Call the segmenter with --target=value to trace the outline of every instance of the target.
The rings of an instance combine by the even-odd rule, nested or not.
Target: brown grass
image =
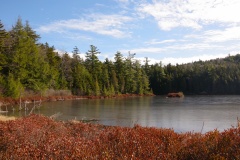
[[[12,116],[10,117],[11,116],[6,116],[0,115],[0,121],[4,121],[15,120],[17,118]]]

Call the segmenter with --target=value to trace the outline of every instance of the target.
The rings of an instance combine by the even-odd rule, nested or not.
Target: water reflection
[[[185,132],[190,131],[201,132],[199,131],[206,132],[214,129],[223,130],[229,128],[232,126],[236,126],[238,116],[240,116],[240,96],[186,96],[185,98],[175,99],[167,98],[160,96],[153,97],[143,97],[127,98],[105,99],[94,99],[90,100],[86,99],[69,101],[63,101],[43,103],[43,105],[40,109],[35,111],[35,113],[49,116],[61,111],[63,115],[59,117],[60,120],[81,119],[99,119],[98,123],[106,125],[114,125],[127,126],[131,127],[135,124],[139,124],[143,126],[152,127],[172,128],[178,132]],[[24,117],[24,112],[13,113]]]

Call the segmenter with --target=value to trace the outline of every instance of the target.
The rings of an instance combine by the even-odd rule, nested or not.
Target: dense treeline
[[[173,65],[169,64],[163,67],[159,64],[152,65],[149,71],[149,75],[151,86],[150,86],[155,94],[165,94],[169,92],[174,92],[181,91],[187,94],[240,94],[240,54],[233,56],[229,56],[225,58],[213,60],[205,61],[206,62],[200,61],[186,64],[178,65]]]
[[[114,62],[107,59],[102,63],[98,58],[99,51],[96,46],[91,45],[89,50],[86,53],[86,58],[84,61],[79,55],[79,50],[77,47],[73,48],[72,57],[67,53],[61,55],[56,52],[53,46],[51,46],[47,43],[43,44],[38,42],[40,37],[30,26],[27,21],[24,25],[20,17],[10,31],[6,31],[0,20],[0,92],[2,96],[18,97],[29,92],[41,93],[41,94],[50,89],[57,90],[71,90],[73,94],[78,95],[110,96],[110,95],[131,93],[132,94],[150,94],[148,77],[147,76],[139,61],[133,60],[132,59],[134,55],[129,53],[129,56],[125,59],[120,52],[116,53]]]
[[[227,58],[207,61],[201,61],[179,65],[173,65],[169,64],[163,67],[162,62],[151,65],[148,64],[149,61],[147,57],[143,66],[140,61],[134,59],[135,54],[130,53],[126,58],[119,52],[115,53],[114,61],[107,59],[103,62],[98,59],[100,52],[96,46],[91,45],[83,60],[79,55],[80,52],[78,47],[74,47],[71,56],[67,52],[61,55],[55,50],[54,46],[51,46],[47,43],[43,44],[38,42],[40,36],[29,26],[28,20],[24,25],[20,17],[10,31],[4,30],[4,25],[0,22],[0,96],[18,97],[22,94],[32,92],[44,94],[49,90],[71,90],[73,94],[78,95],[109,96],[117,94],[124,94],[128,93],[135,94],[148,94],[153,92],[155,94],[166,94],[169,92],[176,92],[181,91],[187,94],[240,94],[240,55],[225,57]]]

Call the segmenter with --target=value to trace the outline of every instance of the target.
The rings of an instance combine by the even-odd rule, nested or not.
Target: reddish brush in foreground
[[[168,129],[162,129],[142,127],[137,125],[133,128],[121,127],[111,127],[82,123],[62,122],[58,122],[43,116],[37,115],[30,115],[30,116],[12,121],[0,122],[0,159],[88,159],[155,159],[195,159],[240,159],[240,128],[232,128],[222,132],[215,130],[206,134],[194,133],[176,133],[172,130]]]

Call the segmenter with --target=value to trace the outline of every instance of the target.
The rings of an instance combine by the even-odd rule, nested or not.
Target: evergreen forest
[[[27,20],[24,24],[19,17],[16,23],[8,32],[4,27],[4,25],[0,20],[0,96],[17,98],[27,92],[32,92],[38,94],[43,94],[50,90],[70,90],[74,95],[89,96],[110,96],[118,94],[135,94],[144,95],[153,93],[156,94],[166,94],[169,92],[176,92],[180,91],[186,94],[240,94],[240,55],[229,56],[225,58],[206,61],[200,61],[186,64],[174,65],[170,64],[163,66],[161,62],[150,65],[147,57],[143,64],[138,60],[133,58],[137,55],[129,53],[128,57],[124,57],[122,53],[118,51],[114,54],[114,60],[105,59],[104,61],[100,61],[97,56],[101,53],[96,46],[90,45],[89,50],[86,51],[84,59],[79,56],[80,52],[77,46],[74,47],[71,55],[66,52],[64,54],[60,54],[55,50],[54,46],[51,46],[47,43],[39,43],[40,36],[32,28]]]

